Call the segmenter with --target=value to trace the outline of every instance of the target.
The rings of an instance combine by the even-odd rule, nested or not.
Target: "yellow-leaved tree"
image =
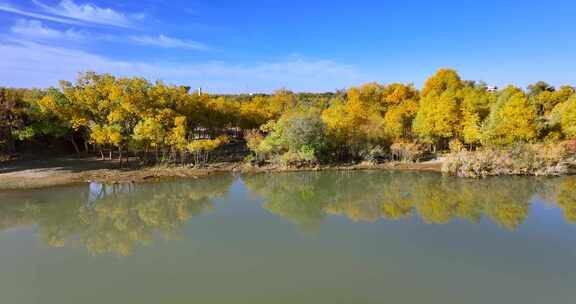
[[[149,152],[154,152],[155,156],[155,161],[159,161],[159,155],[160,149],[164,143],[166,136],[166,131],[163,125],[159,119],[155,117],[144,117],[135,127],[132,137],[136,145],[143,148],[144,158],[145,162],[149,160]]]
[[[373,107],[369,107],[361,97],[360,89],[353,88],[348,91],[348,99],[345,101],[339,100],[335,101],[332,105],[323,111],[322,115],[322,119],[327,126],[328,132],[335,142],[337,153],[340,159],[346,155],[351,155],[356,158],[361,149],[362,144],[366,143],[368,137],[375,138],[377,132],[383,131],[381,124],[377,123],[378,117],[371,111]]]
[[[183,163],[185,162],[185,156],[184,154],[186,150],[188,142],[186,117],[182,116],[178,116],[174,118],[174,125],[168,134],[167,139],[168,143],[171,147],[172,151],[171,155],[175,160],[178,155],[180,158],[180,162]]]
[[[384,115],[384,126],[387,136],[394,142],[411,139],[412,135],[412,122],[418,109],[419,92],[411,85],[397,84],[389,84],[384,90],[384,100],[387,106],[386,112]]]
[[[93,125],[90,129],[90,138],[92,142],[98,145],[109,145],[119,147],[123,140],[121,132],[121,128],[117,125]],[[109,159],[112,159],[112,150],[109,150]],[[104,153],[100,149],[101,157],[104,160]]]
[[[432,145],[433,149],[440,148],[446,149],[450,139],[460,136],[462,131],[461,116],[461,108],[463,83],[458,75],[454,70],[446,69],[441,69],[433,76],[428,79],[423,88],[418,111],[414,120],[413,127],[414,132],[423,141]]]
[[[521,89],[511,86],[509,86],[501,92],[496,103],[492,107],[483,129],[482,142],[485,145],[509,145],[521,142],[531,142],[537,137],[536,110],[535,106],[530,102],[527,96]]]
[[[573,95],[566,103],[563,108],[561,116],[561,126],[563,134],[568,138],[572,139],[576,139],[576,95]]]
[[[462,103],[462,123],[463,127],[462,132],[462,138],[465,143],[475,147],[480,144],[482,135],[482,125],[490,111],[490,106],[496,101],[496,96],[492,93],[487,91],[485,84],[479,84],[477,85],[467,86],[464,90],[464,97]]]
[[[229,138],[226,136],[220,136],[214,139],[200,139],[191,141],[187,146],[188,151],[193,154],[194,158],[194,164],[197,166],[204,166],[208,163],[211,153],[219,147],[229,142]]]

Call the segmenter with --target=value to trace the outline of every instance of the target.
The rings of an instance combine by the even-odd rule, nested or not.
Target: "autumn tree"
[[[239,124],[240,128],[245,129],[258,129],[262,125],[272,119],[274,115],[268,106],[268,97],[258,95],[254,97],[248,101],[242,102],[239,109]]]
[[[573,95],[566,103],[562,108],[561,121],[561,126],[563,134],[568,138],[572,139],[576,138],[576,95]]]
[[[512,86],[499,91],[488,90],[484,83],[462,80],[453,69],[441,69],[428,79],[420,92],[411,84],[382,84],[373,82],[335,92],[319,93],[296,93],[283,89],[270,94],[210,95],[206,93],[190,91],[190,86],[169,85],[161,81],[152,82],[140,77],[116,77],[109,74],[83,73],[73,82],[62,81],[59,89],[51,88],[46,90],[0,89],[0,149],[13,153],[18,142],[65,139],[79,152],[82,141],[86,151],[99,151],[102,158],[137,156],[146,163],[154,162],[187,163],[191,156],[194,163],[204,165],[217,148],[233,139],[234,145],[243,143],[242,138],[258,160],[270,159],[286,163],[329,161],[349,161],[416,160],[430,150],[449,149],[456,151],[494,145],[507,146],[522,142],[555,143],[564,139],[576,138],[575,88],[570,86],[554,87],[542,81],[529,86],[526,92]]]
[[[279,117],[284,113],[289,111],[295,108],[298,103],[298,99],[296,95],[292,92],[288,90],[284,89],[276,90],[273,95],[269,97],[268,104],[269,111],[274,115],[275,119]]]
[[[515,143],[532,141],[537,137],[536,110],[534,105],[530,103],[528,97],[521,89],[511,86],[501,91],[496,102],[492,107],[490,114],[483,129],[482,143],[486,145],[510,145]]]
[[[197,166],[204,166],[207,164],[212,153],[215,150],[219,147],[229,142],[229,138],[226,136],[220,136],[214,139],[202,139],[194,140],[188,143],[187,148],[189,152],[193,154],[194,158],[194,164]]]
[[[416,115],[413,126],[415,132],[421,140],[430,144],[436,149],[437,147],[446,148],[449,139],[460,136],[462,131],[461,118],[461,113],[462,93],[463,84],[459,76],[454,70],[446,69],[441,69],[433,76],[426,81],[422,91],[422,96],[417,114]]]
[[[7,154],[11,154],[15,152],[15,135],[25,124],[25,113],[26,109],[24,100],[25,90],[21,90],[5,88],[0,88],[0,153],[3,152]]]
[[[490,111],[490,106],[494,103],[496,98],[494,94],[487,91],[485,84],[474,84],[463,89],[463,97],[461,110],[462,120],[462,138],[465,143],[474,146],[480,145],[482,134],[482,126]]]
[[[164,143],[166,136],[167,131],[162,124],[162,122],[156,117],[145,117],[135,126],[132,138],[137,146],[144,149],[143,153],[146,160],[148,160],[148,152],[154,152],[156,162],[159,160],[159,153],[160,149]]]
[[[412,122],[417,112],[418,108],[419,92],[411,85],[407,85],[395,83],[389,85],[384,88],[383,97],[384,104],[386,105],[386,111],[384,115],[384,126],[387,136],[391,141],[396,142],[402,140],[412,140]]]
[[[188,143],[188,136],[187,125],[185,116],[178,116],[174,118],[174,125],[167,135],[167,142],[171,147],[172,151],[171,155],[175,161],[178,155],[182,164],[185,162],[185,154]]]
[[[388,137],[386,132],[384,115],[385,115],[389,106],[385,99],[385,86],[375,83],[369,83],[358,87],[354,87],[347,91],[346,100],[335,100],[332,105],[323,111],[322,117],[328,128],[328,131],[337,144],[340,155],[350,155],[355,158],[370,145],[375,145],[384,144]],[[394,119],[389,119],[391,124],[395,123]],[[390,98],[390,102],[394,103],[393,98]]]

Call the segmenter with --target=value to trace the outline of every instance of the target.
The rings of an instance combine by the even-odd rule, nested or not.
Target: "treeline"
[[[152,83],[142,78],[119,78],[106,74],[101,75],[90,72],[83,74],[73,83],[62,81],[59,88],[37,90],[0,88],[0,150],[5,154],[14,154],[22,144],[39,140],[65,139],[78,152],[96,153],[103,158],[134,156],[147,163],[161,162],[205,164],[213,151],[232,141],[245,142],[252,152],[248,160],[259,164],[271,162],[294,165],[349,161],[416,160],[426,153],[447,150],[474,150],[480,147],[508,147],[523,143],[554,144],[576,138],[576,89],[571,86],[553,87],[543,82],[534,83],[525,90],[512,86],[498,90],[480,82],[462,80],[454,70],[442,69],[426,81],[421,91],[410,84],[386,84],[370,83],[344,91],[320,94],[295,93],[282,89],[270,95],[210,95],[182,86],[167,85],[161,82]]]

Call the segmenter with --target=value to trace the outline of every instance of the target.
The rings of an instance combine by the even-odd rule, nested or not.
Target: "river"
[[[333,171],[261,174],[235,176],[226,174],[200,179],[166,181],[161,183],[105,185],[96,183],[34,190],[0,192],[0,296],[3,303],[84,303],[418,303],[573,303],[576,271],[576,177],[543,178],[525,177],[506,177],[475,180],[444,177],[436,173],[369,171]]]

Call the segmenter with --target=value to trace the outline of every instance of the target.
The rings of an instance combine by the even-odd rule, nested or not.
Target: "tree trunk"
[[[80,153],[80,150],[75,140],[73,135],[70,135],[69,138],[69,140],[72,144],[77,155],[81,154]]]

